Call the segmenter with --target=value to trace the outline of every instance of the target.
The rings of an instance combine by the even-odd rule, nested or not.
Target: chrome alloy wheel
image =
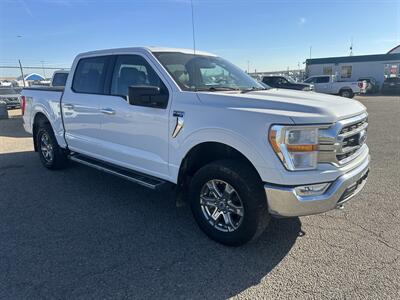
[[[47,132],[45,132],[41,135],[40,146],[41,152],[43,156],[44,159],[49,163],[53,161],[54,154],[53,153],[53,147],[51,143],[50,138]]]
[[[200,197],[200,205],[204,216],[211,225],[217,229],[224,232],[231,232],[236,230],[241,225],[244,214],[244,209],[243,204],[236,190],[231,185],[226,182],[221,180],[213,179],[204,184],[201,190]]]

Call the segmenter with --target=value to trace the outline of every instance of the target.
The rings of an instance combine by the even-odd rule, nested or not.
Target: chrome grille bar
[[[319,143],[319,157],[318,161],[321,163],[330,163],[337,166],[345,165],[354,159],[361,153],[364,148],[364,141],[360,141],[360,133],[365,130],[366,132],[368,125],[368,117],[367,113],[363,113],[363,114],[347,119],[339,121],[328,128],[320,130]]]

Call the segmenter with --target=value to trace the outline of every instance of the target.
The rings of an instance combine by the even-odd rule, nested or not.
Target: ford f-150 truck
[[[331,94],[338,95],[343,97],[352,98],[357,94],[363,93],[364,82],[360,81],[349,82],[347,81],[337,81],[336,76],[332,75],[322,75],[318,76],[313,76],[306,79],[303,83],[313,84],[314,88],[316,92]]]
[[[316,214],[339,208],[364,187],[369,169],[369,149],[365,143],[368,123],[366,108],[356,100],[311,92],[266,88],[229,62],[215,55],[198,51],[164,48],[125,48],[90,52],[77,55],[64,87],[27,88],[22,91],[21,100],[25,130],[33,135],[34,146],[44,166],[50,169],[61,169],[70,160],[108,172],[153,189],[160,189],[164,186],[174,186],[178,199],[186,199],[200,228],[211,238],[226,245],[240,245],[255,237],[266,227],[271,216],[288,217]]]

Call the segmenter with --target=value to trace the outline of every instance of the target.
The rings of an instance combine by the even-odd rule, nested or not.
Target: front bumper
[[[361,191],[365,184],[368,175],[370,158],[368,155],[365,160],[360,165],[336,179],[322,195],[314,196],[298,196],[295,191],[295,187],[280,186],[269,184],[265,184],[264,187],[267,199],[269,210],[272,215],[287,217],[310,215],[326,212],[340,206]]]

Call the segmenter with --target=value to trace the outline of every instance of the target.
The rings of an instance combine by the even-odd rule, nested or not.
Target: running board
[[[112,174],[130,181],[141,185],[154,190],[158,190],[168,182],[161,179],[150,176],[134,171],[124,168],[108,163],[92,158],[75,153],[69,156],[69,159],[76,162],[96,169],[107,173]]]

